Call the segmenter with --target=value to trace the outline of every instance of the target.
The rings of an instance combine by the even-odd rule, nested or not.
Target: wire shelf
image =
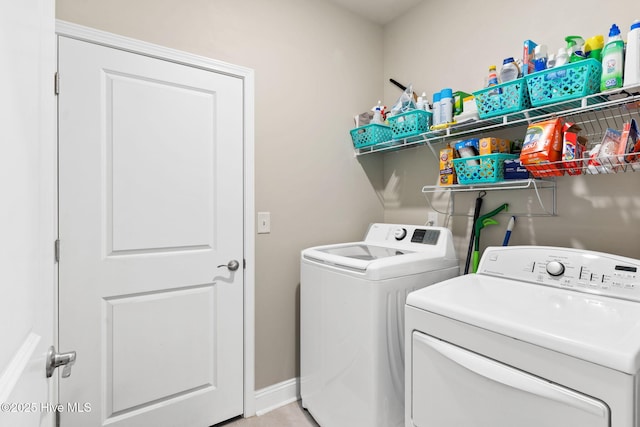
[[[454,139],[461,139],[493,130],[500,130],[527,125],[534,122],[556,117],[562,117],[566,120],[578,123],[583,130],[582,135],[589,139],[590,148],[599,142],[607,128],[620,129],[624,123],[634,117],[640,121],[640,86],[610,91],[580,98],[516,112],[493,118],[451,125],[447,128],[435,131],[430,131],[414,136],[389,141],[355,150],[355,156],[399,150],[427,144],[438,158],[434,145],[441,144]]]

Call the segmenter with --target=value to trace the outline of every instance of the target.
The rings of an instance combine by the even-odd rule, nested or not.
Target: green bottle
[[[624,42],[620,35],[620,31],[617,25],[613,24],[610,30],[608,40],[602,52],[602,73],[600,89],[603,91],[623,87],[624,52]]]

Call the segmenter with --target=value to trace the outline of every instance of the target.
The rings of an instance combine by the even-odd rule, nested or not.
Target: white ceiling
[[[403,14],[416,5],[424,0],[328,0],[343,7],[376,23],[384,25],[399,16]]]

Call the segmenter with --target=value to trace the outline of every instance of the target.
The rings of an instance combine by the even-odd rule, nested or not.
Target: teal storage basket
[[[389,126],[378,124],[371,124],[353,129],[350,132],[353,142],[355,148],[361,148],[374,145],[391,140],[392,136],[391,128]]]
[[[519,155],[499,153],[486,155],[453,159],[454,166],[459,184],[467,185],[471,185],[483,183],[492,183],[499,182],[504,180],[504,160],[518,158]]]
[[[393,138],[396,139],[420,134],[428,131],[431,117],[431,113],[423,110],[412,110],[388,118],[392,133]]]
[[[531,107],[531,103],[527,89],[525,80],[521,78],[509,82],[486,88],[473,93],[477,107],[479,118],[484,119],[499,116],[520,111]]]
[[[543,106],[552,103],[574,99],[597,93],[600,88],[600,83],[602,68],[601,63],[595,59],[586,59],[580,61],[541,71],[525,76],[526,82],[532,105],[535,107]]]

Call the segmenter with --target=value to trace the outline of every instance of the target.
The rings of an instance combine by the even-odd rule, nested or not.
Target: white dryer
[[[569,426],[592,427],[640,427],[640,415],[638,411],[640,350],[640,260],[583,250],[549,247],[487,247],[477,273],[458,277],[412,293],[407,297],[406,318],[406,427],[560,427]]]
[[[413,290],[459,275],[459,265],[453,246],[451,232],[445,228],[390,224],[371,224],[364,241],[309,248],[301,252],[301,339],[301,390],[302,404],[322,427],[400,427],[404,425],[404,307],[407,294]]]

